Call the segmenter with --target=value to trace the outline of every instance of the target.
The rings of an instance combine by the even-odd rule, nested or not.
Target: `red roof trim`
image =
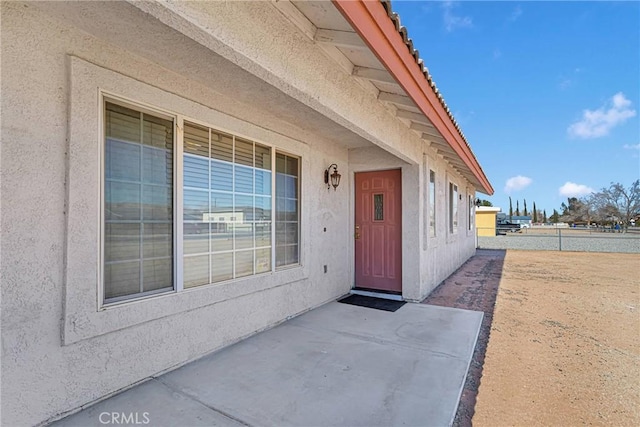
[[[463,160],[481,184],[485,193],[491,195],[495,192],[472,152],[454,125],[426,78],[416,60],[410,52],[402,37],[389,17],[382,3],[376,0],[333,0],[334,4],[372,50],[418,107],[433,123],[459,157]]]

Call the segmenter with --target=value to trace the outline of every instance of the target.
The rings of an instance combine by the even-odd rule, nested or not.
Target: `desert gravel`
[[[635,254],[617,254],[574,252],[520,251],[508,250],[504,261],[473,419],[473,426],[578,426],[585,425],[640,426],[640,257]]]

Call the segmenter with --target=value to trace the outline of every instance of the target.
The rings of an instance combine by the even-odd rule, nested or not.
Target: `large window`
[[[271,271],[277,267],[299,264],[299,223],[300,163],[298,157],[277,153],[272,147],[184,120],[183,132],[177,134],[174,143],[174,126],[179,116],[169,117],[108,100],[105,107],[104,269],[104,299],[107,303],[159,292],[194,287]],[[174,163],[182,166],[183,174],[174,174]],[[182,213],[182,218],[174,218],[174,210]],[[275,226],[272,212],[275,208]]]
[[[436,235],[436,176],[434,171],[430,170],[429,173],[429,232],[432,237]]]
[[[451,234],[456,234],[458,226],[458,187],[453,183],[449,183],[449,228]]]

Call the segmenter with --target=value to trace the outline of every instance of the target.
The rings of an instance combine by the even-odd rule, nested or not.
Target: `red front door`
[[[355,173],[355,281],[356,287],[387,291],[402,292],[401,254],[402,247],[401,240],[401,211],[402,207],[401,190],[401,170],[382,171]]]

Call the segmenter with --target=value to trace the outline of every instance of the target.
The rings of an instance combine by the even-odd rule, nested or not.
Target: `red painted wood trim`
[[[475,157],[456,128],[425,77],[416,61],[379,0],[332,0],[335,6],[349,22],[354,29],[363,39],[373,52],[423,113],[432,121],[437,130],[441,133],[452,148],[483,186],[483,191],[490,195],[494,194],[494,190]]]

